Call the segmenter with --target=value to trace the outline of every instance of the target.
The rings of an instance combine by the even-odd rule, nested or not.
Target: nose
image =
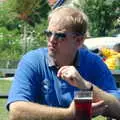
[[[53,43],[57,43],[56,39],[55,34],[53,34],[48,38],[49,40],[49,42]]]

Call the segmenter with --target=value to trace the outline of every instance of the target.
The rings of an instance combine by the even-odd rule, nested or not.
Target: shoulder
[[[80,55],[80,58],[81,66],[86,66],[86,68],[97,70],[102,71],[106,72],[104,71],[109,71],[106,65],[100,56],[94,53],[93,53],[90,51],[86,49],[82,49],[84,48],[80,49],[80,53],[79,51]]]
[[[42,55],[43,55],[47,53],[47,48],[37,48],[39,49],[32,50],[26,53],[24,56],[37,56],[35,57]]]
[[[38,49],[32,50],[27,53],[23,56],[23,59],[25,59],[28,60],[26,59],[33,60],[38,59],[46,56],[47,54],[47,48],[40,48]]]
[[[24,55],[23,56],[21,59],[19,64],[27,64],[32,65],[41,64],[41,63],[46,61],[47,53],[48,53],[47,50],[48,52],[47,48],[40,48],[38,49],[32,50],[30,51]]]
[[[80,57],[84,59],[85,61],[85,59],[89,61],[90,62],[95,62],[96,60],[100,60],[101,61],[102,60],[101,57],[96,54],[85,48],[81,48],[79,51],[80,55]]]
[[[86,75],[86,71],[88,75],[92,81],[94,83],[100,87],[101,85],[101,88],[106,89],[105,86],[105,85],[108,86],[107,84],[108,84],[107,82],[108,80],[111,81],[112,84],[110,85],[112,89],[112,86],[115,86],[114,79],[110,71],[107,66],[104,62],[99,56],[94,53],[90,52],[90,51],[85,49],[81,49],[80,51],[81,61],[81,66],[83,70],[86,70],[84,74]]]

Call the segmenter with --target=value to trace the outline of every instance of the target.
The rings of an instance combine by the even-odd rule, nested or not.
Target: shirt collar
[[[49,68],[50,67],[56,66],[55,65],[55,63],[52,57],[48,55],[47,60]]]
[[[74,66],[80,66],[80,50],[77,50],[76,55],[74,61]],[[56,66],[54,61],[52,57],[48,55],[47,58],[47,62],[49,67],[53,67]]]
[[[74,66],[80,66],[80,50],[77,50],[76,55],[74,61]]]

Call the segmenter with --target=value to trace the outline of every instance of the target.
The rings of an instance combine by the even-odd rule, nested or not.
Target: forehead
[[[51,14],[49,16],[49,26],[48,26],[49,28],[54,27],[56,27],[60,29],[67,29],[73,32],[81,32],[81,29],[83,21],[83,17],[82,12],[80,12],[77,10],[72,8],[66,7],[60,7],[60,8],[53,10]]]
[[[57,15],[59,14],[56,14],[52,15],[52,16],[49,21],[48,29],[55,29],[53,28],[60,30],[68,30],[72,29],[72,25],[73,25],[70,20],[70,16],[65,16],[61,14]]]

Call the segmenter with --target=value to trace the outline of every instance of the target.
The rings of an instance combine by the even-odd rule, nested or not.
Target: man
[[[74,92],[83,89],[89,90],[93,90],[93,102],[92,106],[93,112],[93,116],[101,114],[114,117],[120,119],[120,103],[112,94],[113,90],[117,94],[115,82],[110,72],[106,66],[98,56],[89,52],[89,51],[81,47],[84,41],[86,35],[87,29],[87,18],[85,14],[81,11],[68,7],[60,7],[53,10],[49,17],[49,24],[47,30],[45,30],[45,34],[48,40],[48,48],[41,48],[30,52],[24,55],[18,66],[9,96],[8,100],[7,107],[10,112],[9,116],[10,120],[55,120],[74,120],[75,118],[74,96]]]

